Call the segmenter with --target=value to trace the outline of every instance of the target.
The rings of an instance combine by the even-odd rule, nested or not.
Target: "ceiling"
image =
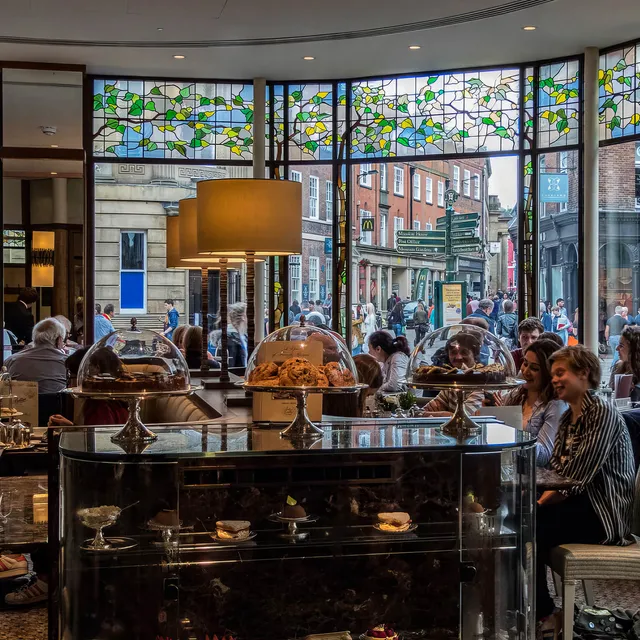
[[[315,2],[295,0],[129,0],[2,0],[0,27],[0,59],[85,64],[92,73],[151,75],[186,77],[294,79],[338,78],[504,64],[575,54],[590,46],[603,47],[640,37],[640,14],[636,0],[396,0],[323,0]],[[524,25],[536,25],[536,31],[523,32]],[[422,48],[411,52],[408,47],[417,43]],[[174,60],[175,53],[186,56],[185,60]],[[316,57],[314,61],[303,61],[303,55]]]

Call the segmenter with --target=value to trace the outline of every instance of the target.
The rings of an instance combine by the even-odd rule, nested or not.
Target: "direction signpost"
[[[480,213],[455,213],[453,206],[458,197],[458,193],[454,190],[448,188],[444,195],[446,206],[446,215],[436,218],[436,229],[428,231],[406,230],[397,230],[396,235],[396,248],[399,253],[406,254],[431,254],[444,255],[446,259],[446,278],[448,282],[453,280],[456,269],[457,256],[466,253],[473,253],[482,251],[482,242],[479,236]]]

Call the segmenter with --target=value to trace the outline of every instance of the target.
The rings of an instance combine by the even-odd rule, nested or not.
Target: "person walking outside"
[[[322,305],[322,310],[323,314],[327,320],[330,320],[332,315],[332,294],[328,293]]]
[[[374,305],[371,303],[366,304],[366,314],[363,325],[364,329],[364,341],[362,349],[364,353],[369,353],[369,343],[368,345],[369,338],[377,329],[377,318]]]
[[[422,302],[419,302],[414,313],[414,322],[415,336],[414,347],[418,344],[426,334],[428,330],[429,318]]]
[[[627,326],[628,322],[622,315],[624,307],[620,306],[615,306],[614,315],[607,320],[605,328],[605,341],[611,348],[613,352],[613,359],[611,364],[612,368],[618,361],[620,356],[619,355],[618,347],[623,329]]]
[[[552,331],[560,337],[564,345],[566,346],[568,342],[568,336],[569,322],[566,315],[562,315],[560,307],[556,306],[552,307],[551,311],[552,315]]]
[[[173,299],[167,299],[164,301],[166,314],[163,320],[163,334],[167,339],[171,340],[173,335],[174,330],[178,327],[179,321],[179,312],[175,308]]]
[[[404,318],[404,314],[403,307],[401,302],[397,302],[388,316],[388,325],[390,329],[394,332],[396,337],[403,335]]]
[[[496,329],[496,334],[505,344],[510,351],[517,344],[518,334],[518,317],[513,311],[513,302],[506,298],[503,303],[504,312],[498,318]]]
[[[113,304],[110,303],[104,306],[104,312],[95,316],[94,319],[94,340],[97,341],[114,331],[114,328],[112,323],[112,319],[115,315],[115,309]]]
[[[489,325],[489,331],[495,335],[495,323],[493,313],[498,304],[494,304],[494,301],[486,297],[479,302],[478,309],[467,317],[470,318],[480,318],[486,320]]]

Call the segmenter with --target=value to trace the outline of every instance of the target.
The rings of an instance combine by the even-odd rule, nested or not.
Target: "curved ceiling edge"
[[[472,11],[425,21],[361,30],[299,36],[264,38],[200,41],[93,41],[62,39],[34,38],[14,36],[0,36],[0,43],[55,46],[112,47],[153,48],[163,49],[170,48],[222,48],[226,47],[279,45],[367,38],[421,31],[450,26],[506,15],[558,1],[556,0],[514,0],[507,3]]]

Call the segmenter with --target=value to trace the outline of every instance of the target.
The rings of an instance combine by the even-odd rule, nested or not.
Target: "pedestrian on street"
[[[503,306],[504,312],[499,316],[496,327],[496,334],[505,344],[510,351],[517,344],[518,332],[518,317],[513,311],[513,302],[506,298],[503,302]]]
[[[552,307],[552,331],[558,335],[562,339],[563,345],[567,346],[568,340],[568,329],[570,324],[566,315],[562,315],[560,307],[556,305]]]
[[[292,313],[294,317],[300,314],[301,312],[301,308],[297,300],[295,299],[294,299],[289,309]]]
[[[404,318],[404,313],[402,304],[398,301],[390,313],[388,317],[388,324],[391,330],[395,333],[396,337],[403,334]]]
[[[175,308],[173,299],[167,299],[164,301],[166,314],[163,320],[163,334],[167,339],[171,340],[175,329],[176,329],[179,323],[179,312]]]
[[[613,359],[611,364],[612,368],[618,362],[619,358],[618,346],[620,342],[620,338],[623,330],[628,324],[627,320],[622,316],[623,306],[615,306],[614,315],[607,320],[605,328],[605,340],[611,348],[613,352]]]
[[[364,334],[363,353],[369,353],[369,338],[377,329],[377,320],[375,306],[371,303],[366,304],[366,315],[364,321]]]
[[[98,340],[114,331],[112,320],[115,315],[114,305],[110,303],[104,306],[104,312],[95,316],[94,319],[94,339],[97,343]]]
[[[323,314],[327,320],[331,319],[332,311],[332,294],[328,293],[322,305]]]
[[[394,293],[391,293],[390,297],[388,298],[387,305],[387,312],[390,313],[393,309],[396,303],[396,298]]]
[[[471,318],[480,318],[486,320],[489,325],[489,331],[495,334],[495,323],[493,315],[495,308],[499,306],[499,304],[490,299],[486,298],[479,301],[478,310],[466,317]]]
[[[423,303],[419,302],[414,313],[414,321],[415,337],[414,346],[417,346],[426,334],[428,330],[429,319]]]
[[[553,321],[552,316],[549,310],[548,303],[540,302],[540,319],[543,326],[543,330],[551,332],[553,329]]]

